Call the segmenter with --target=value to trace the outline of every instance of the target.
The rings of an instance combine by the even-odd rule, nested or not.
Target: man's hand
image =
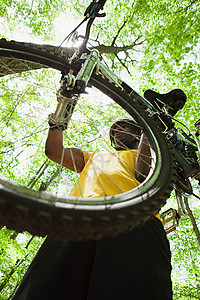
[[[68,121],[66,117],[66,119],[59,120],[61,119],[56,118],[56,117],[55,113],[53,113],[49,115],[48,118],[48,122],[51,130],[53,130],[58,129],[62,131],[66,130],[68,125]]]
[[[49,125],[51,130],[58,129],[62,131],[67,129],[69,121],[70,120],[76,104],[78,98],[77,96],[73,94],[74,80],[75,80],[73,76],[73,75],[68,74],[68,76],[64,77],[61,81],[61,85],[59,89],[56,94],[58,103],[57,107],[55,112],[49,115]]]

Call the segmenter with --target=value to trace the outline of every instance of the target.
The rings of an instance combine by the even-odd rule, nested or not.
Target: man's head
[[[110,134],[111,145],[117,150],[135,149],[139,147],[138,146],[141,134],[141,131],[139,127],[132,118],[124,117],[118,119],[114,121],[110,129],[109,136]]]

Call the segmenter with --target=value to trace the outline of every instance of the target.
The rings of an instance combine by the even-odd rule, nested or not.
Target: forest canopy
[[[194,131],[194,122],[200,118],[199,88],[200,74],[200,8],[199,1],[191,0],[163,1],[129,0],[107,0],[104,9],[106,17],[96,19],[93,26],[89,46],[97,48],[102,55],[106,63],[125,81],[141,94],[147,89],[151,89],[164,93],[176,88],[183,89],[187,96],[187,101],[183,110],[179,111],[176,118],[187,126],[189,130]],[[59,85],[60,74],[52,70],[39,70],[33,73],[31,71],[25,74],[13,75],[1,79],[1,98],[0,125],[2,136],[0,143],[1,147],[1,173],[9,178],[30,187],[40,167],[44,164],[44,171],[41,175],[44,181],[50,181],[59,167],[47,160],[44,154],[44,145],[48,128],[48,114],[52,112],[56,105],[56,91]],[[48,0],[43,1],[37,0],[2,0],[0,10],[0,37],[9,40],[15,40],[40,44],[44,49],[48,45],[59,46],[69,32],[83,19],[83,15],[90,1]],[[188,201],[197,229],[194,233],[194,225],[189,214],[180,220],[180,224],[176,230],[168,236],[170,240],[172,252],[174,299],[200,299],[199,230],[199,202],[192,196]],[[39,237],[33,237],[27,232],[19,234],[2,226],[0,233],[1,260],[0,265],[0,272],[1,282],[0,287],[1,299],[9,299],[17,286],[20,282],[34,255],[42,243],[43,239]],[[94,95],[100,99],[96,109],[98,118],[94,117],[83,97],[81,104],[88,112],[87,117],[91,120],[90,124],[84,121],[85,116],[82,117],[83,122],[79,132],[86,132],[85,140],[81,140],[79,135],[73,135],[73,141],[78,146],[83,143],[92,151],[97,144],[91,142],[99,133],[99,128],[109,127],[113,116],[118,116],[122,113],[115,107],[111,106],[103,96]],[[70,182],[74,183],[77,176],[65,170],[64,175],[59,174],[51,184],[51,190],[61,189],[61,193],[65,192],[60,184],[70,177]],[[178,206],[173,193],[165,208]],[[34,189],[39,189],[41,181],[35,183]],[[80,29],[80,34],[84,34],[84,24]],[[199,187],[195,186],[195,193],[199,194]],[[65,49],[67,45],[65,41],[61,47]]]

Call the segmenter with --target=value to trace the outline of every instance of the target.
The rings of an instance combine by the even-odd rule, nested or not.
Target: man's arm
[[[151,156],[150,148],[147,137],[143,134],[142,133],[140,143],[138,149],[137,157],[135,166],[136,170],[136,178],[139,182],[143,182],[149,173],[150,170]]]
[[[63,165],[65,167],[69,169],[78,173],[82,171],[85,165],[84,159],[84,155],[82,150],[78,148],[68,147],[69,148],[64,148],[63,143],[63,131],[62,131],[58,129],[53,129],[55,130],[49,130],[48,136],[46,142],[45,149],[45,153],[49,159]]]

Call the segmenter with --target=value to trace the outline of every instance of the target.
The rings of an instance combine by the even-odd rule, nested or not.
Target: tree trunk
[[[196,223],[196,221],[191,210],[189,206],[188,199],[186,198],[184,198],[184,203],[190,219],[193,227],[194,232],[196,236],[199,247],[200,249],[200,232]]]

